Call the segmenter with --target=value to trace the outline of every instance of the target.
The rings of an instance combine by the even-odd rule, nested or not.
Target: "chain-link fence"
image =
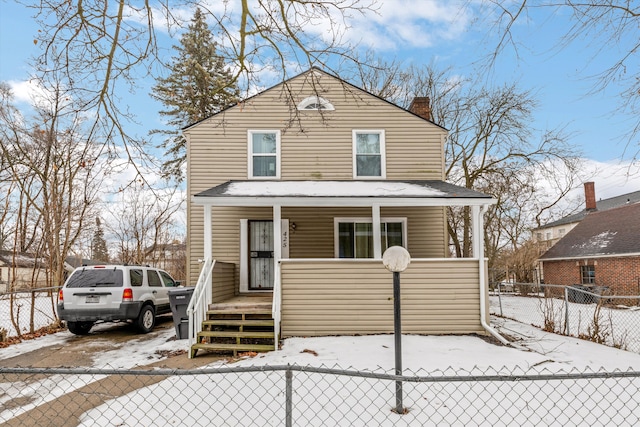
[[[11,281],[4,280],[0,280],[0,294],[9,293],[9,292],[26,291],[35,290],[41,288],[46,288],[48,284],[47,280],[41,280],[29,278],[30,279],[12,278]]]
[[[57,319],[56,311],[55,307],[57,302],[57,292],[58,288],[40,288],[34,289],[0,294],[0,342],[13,337],[29,334],[56,323]]]
[[[0,421],[9,426],[322,426],[511,425],[526,426],[549,425],[637,425],[640,421],[640,372],[624,371],[549,372],[535,369],[494,370],[457,372],[452,369],[428,373],[420,372],[397,376],[377,372],[294,366],[261,366],[250,367],[209,368],[189,370],[139,370],[0,368]],[[404,414],[395,413],[395,381],[402,381]]]
[[[512,319],[539,327],[545,331],[577,337],[618,348],[640,353],[640,296],[630,296],[610,295],[606,288],[600,287],[541,285],[519,283],[515,284],[497,284],[490,295],[490,310],[492,314]]]

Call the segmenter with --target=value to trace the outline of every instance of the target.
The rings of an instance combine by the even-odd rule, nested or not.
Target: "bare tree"
[[[91,111],[95,127],[101,127],[108,138],[103,142],[114,154],[116,145],[125,147],[125,153],[130,158],[144,155],[144,142],[128,132],[127,124],[136,119],[117,95],[123,91],[135,92],[137,80],[150,74],[156,65],[161,64],[157,35],[163,25],[171,35],[183,26],[183,21],[198,6],[214,24],[220,55],[233,71],[232,83],[241,83],[248,89],[262,69],[274,71],[285,78],[290,64],[327,64],[328,58],[338,55],[348,59],[352,50],[342,38],[352,14],[362,14],[373,9],[374,0],[265,0],[251,3],[247,0],[209,3],[196,0],[157,1],[141,3],[129,0],[98,1],[94,0],[77,2],[42,0],[23,0],[24,5],[33,8],[40,30],[35,38],[42,51],[36,62],[39,76],[45,76],[53,72],[63,76],[64,83],[76,99],[83,101],[83,111]],[[319,32],[316,25],[321,23],[325,32]]]
[[[97,172],[92,168],[100,158],[100,145],[94,142],[97,136],[83,126],[83,116],[71,96],[66,93],[58,82],[53,82],[50,86],[42,88],[46,95],[32,106],[35,113],[32,117],[24,115],[13,105],[11,92],[6,85],[0,85],[0,157],[8,183],[4,183],[8,191],[5,205],[10,213],[5,219],[12,225],[11,247],[15,256],[27,252],[34,258],[31,285],[61,286],[65,277],[65,260],[76,240],[83,231],[83,226],[98,195],[97,187],[104,171]],[[32,312],[30,329],[33,333],[34,324]]]
[[[517,56],[527,41],[519,39],[515,29],[525,24],[532,14],[537,14],[538,18],[536,22],[550,20],[556,15],[567,17],[570,23],[566,28],[561,40],[557,40],[554,49],[561,50],[576,42],[587,43],[590,48],[591,57],[584,60],[600,66],[598,74],[583,77],[595,78],[591,93],[603,91],[614,83],[621,86],[619,94],[620,102],[620,110],[636,118],[628,132],[629,141],[636,139],[640,132],[640,72],[638,65],[640,50],[640,4],[631,0],[553,0],[537,2],[530,2],[523,0],[508,2],[497,0],[484,0],[480,5],[480,10],[491,25],[490,34],[498,34],[498,38],[488,58],[488,66],[494,66],[497,58],[507,50]],[[640,153],[640,143],[636,142],[635,159]],[[469,1],[466,7],[476,7],[477,3]],[[539,31],[545,31],[542,25]]]
[[[369,60],[372,67],[358,72],[364,86],[373,93],[384,96],[406,108],[415,95],[430,98],[433,121],[449,130],[449,135],[445,144],[445,177],[450,182],[491,195],[498,201],[485,216],[485,249],[491,265],[502,250],[515,248],[526,240],[532,227],[539,225],[541,215],[552,208],[570,190],[576,186],[575,179],[578,169],[578,151],[567,143],[567,137],[561,129],[541,132],[531,126],[537,104],[533,94],[512,84],[495,88],[485,87],[454,75],[450,69],[441,70],[432,65],[422,68],[411,66],[403,69],[400,63]],[[469,208],[449,208],[448,213],[448,230],[453,253],[458,256],[471,256],[471,217]],[[549,194],[544,194],[542,182],[554,184]],[[554,176],[559,170],[563,171],[561,177]]]
[[[64,259],[83,228],[84,223],[98,194],[96,186],[104,171],[97,172],[92,169],[100,157],[99,145],[94,142],[95,135],[85,131],[81,113],[60,86],[52,86],[47,103],[36,106],[36,116],[32,118],[24,117],[10,103],[10,96],[5,97],[0,109],[0,157],[8,164],[17,199],[16,207],[14,248],[20,252],[32,251],[39,247],[50,261],[49,271],[55,272],[51,284],[58,285],[62,284]]]
[[[138,264],[153,263],[157,260],[153,257],[158,247],[164,244],[172,242],[175,238],[173,231],[175,221],[174,214],[182,208],[182,199],[176,193],[176,188],[163,191],[159,189],[152,190],[145,187],[140,180],[137,185],[133,185],[122,191],[119,200],[113,204],[119,208],[111,210],[121,213],[116,215],[107,222],[108,229],[116,241],[118,249],[117,259],[123,263]]]

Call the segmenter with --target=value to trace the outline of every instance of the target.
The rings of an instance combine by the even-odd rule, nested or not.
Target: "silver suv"
[[[179,285],[169,274],[160,269],[144,266],[122,265],[82,266],[74,270],[60,290],[57,308],[59,318],[67,322],[68,330],[77,335],[87,335],[96,321],[133,321],[141,333],[147,333],[153,329],[156,315],[171,313],[168,290]]]

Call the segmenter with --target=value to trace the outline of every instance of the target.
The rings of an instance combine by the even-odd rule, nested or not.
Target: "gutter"
[[[486,283],[485,278],[484,267],[485,259],[481,257],[479,261],[480,271],[480,316],[481,326],[494,337],[499,340],[502,344],[519,348],[519,347],[509,341],[501,335],[490,325],[486,321],[486,306],[488,302],[487,299],[487,294],[485,291],[485,287]]]
[[[517,349],[523,350],[524,348],[516,344],[509,341],[501,335],[490,325],[486,321],[486,308],[488,304],[487,292],[485,292],[486,286],[485,261],[482,240],[479,239],[477,256],[479,264],[479,280],[480,302],[480,322],[482,327],[495,338],[505,345],[513,347]],[[482,215],[486,210],[488,206],[486,204],[479,207],[478,216],[474,222],[476,224],[474,232],[480,233],[482,228],[479,223],[482,219]],[[478,237],[481,234],[477,234]]]

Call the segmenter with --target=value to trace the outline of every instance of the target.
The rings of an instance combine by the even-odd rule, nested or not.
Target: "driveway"
[[[200,367],[220,360],[220,356],[205,353],[193,359],[187,358],[187,340],[175,341],[175,330],[171,316],[163,316],[158,318],[155,330],[147,334],[139,334],[133,325],[122,323],[107,323],[95,326],[88,336],[74,336],[67,332],[59,333],[56,339],[41,338],[42,345],[9,357],[0,359],[0,367],[57,368],[61,367],[86,368],[106,367],[126,369],[155,368],[188,369]],[[80,415],[104,402],[166,379],[161,376],[133,376],[112,375],[90,383],[43,403],[36,402],[37,396],[1,396],[3,409],[15,410],[19,415],[7,421],[3,426],[41,426],[45,425],[68,426],[78,426]],[[0,376],[0,383],[21,383],[26,387],[37,387],[46,376],[40,375],[5,374]],[[33,405],[37,406],[24,412],[19,408]],[[144,349],[143,353],[136,353],[140,349]]]
[[[175,336],[172,316],[160,316],[153,331],[147,334],[140,334],[133,325],[124,322],[114,323],[105,323],[94,326],[89,335],[83,336],[75,336],[68,333],[66,337],[38,346],[31,351],[21,352],[15,356],[2,358],[2,351],[0,351],[0,367],[101,367],[98,360],[107,353],[122,349],[122,355],[114,354],[114,360],[125,357],[128,352],[134,351],[147,342],[154,342],[150,345],[156,345],[159,339],[165,336],[167,342],[175,340]],[[178,351],[166,351],[158,350],[155,357],[147,356],[148,362],[137,363],[138,366],[145,365],[163,366],[175,368],[182,368],[186,369],[219,360],[216,356],[204,354],[200,357],[193,359],[189,359],[186,353],[182,354]],[[180,340],[178,346],[186,350],[188,340]],[[38,338],[32,342],[46,341]]]

